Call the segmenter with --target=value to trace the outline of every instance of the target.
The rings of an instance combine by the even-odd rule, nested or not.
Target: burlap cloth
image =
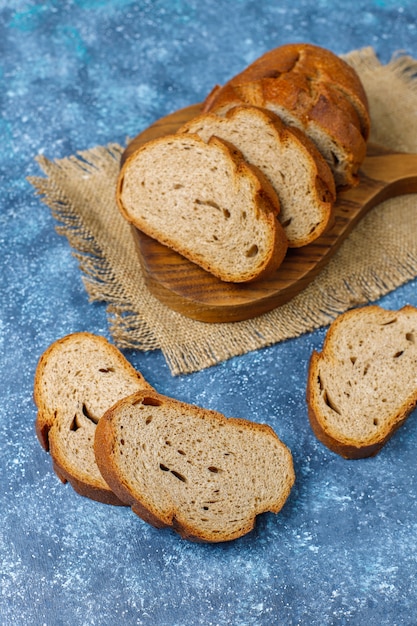
[[[150,294],[144,283],[129,227],[120,215],[114,200],[119,160],[124,147],[114,144],[98,147],[61,160],[51,161],[41,156],[36,159],[47,177],[34,177],[29,179],[58,222],[57,231],[66,236],[79,262],[84,284],[91,301],[106,301],[110,331],[115,343],[121,347],[148,350],[161,349],[173,375],[197,371],[238,355],[297,336],[327,324],[339,314],[353,306],[373,301],[417,275],[417,195],[405,195],[387,201],[372,210],[355,229],[329,264],[309,287],[288,303],[268,313],[247,321],[217,324],[194,321],[169,309]],[[381,64],[370,47],[346,55],[346,60],[354,66],[362,80],[369,99],[372,123],[371,141],[405,152],[417,152],[417,60],[397,53],[387,65]]]

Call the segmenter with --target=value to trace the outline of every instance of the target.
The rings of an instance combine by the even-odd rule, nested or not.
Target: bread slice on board
[[[117,193],[118,206],[125,218],[140,230],[197,264],[223,281],[232,282],[248,282],[265,276],[279,267],[287,251],[286,236],[277,218],[279,202],[271,186],[255,168],[247,164],[238,150],[217,138],[211,138],[207,144],[197,136],[175,134],[153,140],[141,147],[126,160],[120,172]]]
[[[406,419],[417,403],[417,308],[406,306],[398,311],[385,310],[377,306],[368,306],[363,308],[355,309],[341,315],[330,326],[321,352],[312,354],[308,376],[307,399],[310,422],[315,435],[330,449],[346,458],[354,459],[375,455]]]
[[[43,448],[50,452],[55,472],[63,482],[69,482],[79,494],[108,504],[122,504],[103,479],[96,464],[93,447],[94,434],[97,423],[105,411],[113,405],[116,401],[141,389],[152,389],[139,372],[134,369],[118,350],[103,337],[84,332],[69,335],[53,343],[40,358],[35,374],[34,389],[34,398],[38,411],[35,425],[38,438]]]
[[[221,87],[216,86],[208,96],[204,104],[203,111],[212,111],[223,115],[230,108],[243,103],[264,107],[276,113],[287,123],[300,129],[313,141],[332,169],[337,187],[347,187],[357,184],[359,168],[366,154],[366,142],[369,136],[370,120],[367,97],[357,73],[344,60],[325,48],[305,43],[283,45],[266,53]]]
[[[279,198],[280,206],[279,219],[285,231],[289,247],[298,247],[306,245],[320,236],[328,227],[332,214],[332,208],[336,196],[334,180],[331,170],[312,142],[296,128],[292,129],[282,123],[279,117],[264,109],[250,106],[241,106],[230,109],[224,117],[211,113],[203,114],[192,120],[179,129],[180,133],[198,134],[206,143],[212,136],[217,136],[236,146],[241,152],[246,161],[260,169],[272,185]]]
[[[96,429],[95,448],[97,463],[105,479],[120,499],[130,505],[135,513],[147,522],[159,528],[171,527],[183,537],[195,541],[220,542],[235,539],[247,533],[253,528],[256,516],[265,511],[279,512],[285,502],[295,480],[291,453],[270,427],[241,419],[228,418],[217,412],[200,408],[154,393],[139,392],[120,401],[103,416]]]

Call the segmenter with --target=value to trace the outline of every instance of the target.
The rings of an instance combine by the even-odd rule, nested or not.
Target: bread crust
[[[258,81],[265,78],[277,78],[283,75],[305,79],[339,92],[346,99],[350,102],[357,115],[361,132],[365,140],[369,138],[370,126],[369,105],[365,90],[356,72],[348,63],[328,49],[312,44],[301,42],[286,44],[266,52],[233,79],[238,85],[243,77],[245,82]]]
[[[55,473],[63,484],[69,483],[71,485],[75,492],[82,496],[98,502],[114,506],[126,506],[126,504],[122,501],[109,489],[105,489],[99,484],[94,485],[90,482],[89,484],[79,480],[71,473],[66,471],[54,458],[52,461],[52,466]]]
[[[316,437],[329,449],[347,459],[357,459],[375,456],[383,447],[406,420],[417,405],[417,386],[413,393],[399,405],[384,428],[379,428],[372,439],[368,437],[366,441],[356,440],[350,437],[336,434],[326,422],[320,408],[319,398],[320,394],[319,369],[322,358],[326,357],[331,359],[334,346],[334,336],[352,316],[386,313],[393,314],[410,313],[417,316],[417,309],[409,305],[405,306],[398,311],[386,311],[377,305],[370,305],[359,309],[353,309],[339,316],[329,327],[321,352],[313,351],[310,359],[306,393],[309,422]]]
[[[231,164],[234,174],[234,185],[242,175],[250,180],[254,193],[253,199],[255,210],[261,217],[264,223],[268,224],[269,238],[263,260],[252,272],[248,271],[244,274],[237,272],[227,272],[208,260],[204,255],[190,249],[188,241],[184,240],[173,232],[162,232],[160,228],[156,229],[145,220],[141,220],[126,206],[123,196],[126,176],[130,167],[147,151],[163,148],[170,143],[183,140],[179,135],[169,135],[151,140],[130,155],[121,168],[116,189],[116,200],[120,211],[124,218],[146,234],[182,255],[225,282],[252,282],[266,277],[278,269],[285,257],[288,246],[287,238],[283,229],[277,218],[279,211],[279,200],[271,185],[257,168],[247,163],[238,149],[234,146],[216,137],[212,137],[207,145],[196,135],[187,135],[187,141],[196,146],[213,146]]]
[[[366,142],[369,136],[370,122],[368,101],[361,82],[355,71],[344,61],[328,50],[309,44],[300,43],[282,46],[268,52],[231,79],[222,87],[216,86],[204,101],[203,112],[213,111],[223,113],[230,108],[243,102],[270,109],[279,114],[285,111],[293,118],[292,122],[313,138],[315,131],[314,126],[327,136],[329,141],[344,151],[347,164],[344,169],[344,175],[336,182],[340,188],[356,185],[358,181],[358,171],[366,153]]]
[[[139,392],[120,401],[103,416],[96,429],[94,446],[97,463],[103,476],[116,495],[132,509],[141,519],[157,528],[172,527],[182,538],[199,542],[217,542],[233,540],[253,530],[257,515],[268,510],[275,513],[279,512],[287,499],[295,479],[291,454],[287,447],[280,441],[274,431],[267,425],[259,424],[236,418],[227,418],[220,413],[202,408],[172,399],[155,392]],[[235,532],[211,532],[209,529],[205,532],[183,516],[173,501],[163,514],[157,511],[151,499],[140,491],[139,483],[124,475],[117,461],[115,450],[120,440],[119,426],[125,423],[125,417],[121,418],[120,425],[118,421],[120,412],[125,408],[129,410],[144,401],[148,404],[163,404],[175,408],[178,414],[192,414],[196,420],[202,419],[209,420],[214,428],[226,425],[249,431],[263,432],[277,442],[284,452],[286,459],[288,475],[286,485],[280,496],[273,504],[255,511]],[[134,421],[136,432],[141,427]],[[132,472],[140,471],[134,466]],[[125,428],[123,438],[127,437]]]

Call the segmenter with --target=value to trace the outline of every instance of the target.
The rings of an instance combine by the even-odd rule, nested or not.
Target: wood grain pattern
[[[302,248],[289,250],[284,261],[272,277],[249,284],[236,284],[224,283],[188,260],[132,227],[139,258],[147,285],[153,294],[167,306],[191,318],[206,322],[228,322],[245,320],[269,311],[287,302],[305,288],[328,262],[354,227],[367,212],[382,201],[401,194],[417,192],[417,155],[391,152],[379,146],[369,145],[367,155],[360,172],[360,184],[355,188],[339,193],[335,206],[335,217],[331,228],[316,241]],[[154,138],[175,132],[181,125],[199,113],[201,105],[193,105],[162,118],[136,137],[128,146],[122,156],[122,163],[142,144]]]

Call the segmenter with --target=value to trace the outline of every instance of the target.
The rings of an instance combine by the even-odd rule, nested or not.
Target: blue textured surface
[[[108,336],[104,305],[89,303],[67,241],[55,234],[52,216],[35,196],[25,177],[40,173],[32,158],[40,152],[53,159],[108,142],[123,142],[166,113],[201,100],[216,82],[222,82],[268,49],[285,42],[307,40],[341,53],[370,44],[385,63],[398,48],[417,57],[416,2],[350,1],[161,0],[137,2],[126,0],[58,0],[39,2],[0,0],[1,196],[0,234],[2,258],[0,331],[2,360],[0,420],[1,514],[0,533],[1,625],[201,625],[317,625],[348,624],[405,625],[416,624],[417,524],[417,422],[414,414],[376,458],[346,463],[317,442],[308,428],[304,396],[307,364],[312,349],[321,347],[324,330],[230,361],[194,375],[172,378],[160,352],[126,355],[161,392],[233,415],[269,423],[293,451],[297,483],[281,515],[263,515],[253,533],[233,543],[213,546],[188,544],[169,531],[156,531],[125,509],[108,507],[77,496],[69,486],[62,486],[52,471],[49,456],[42,451],[34,435],[33,375],[38,357],[51,342],[72,331],[87,330]],[[417,303],[415,280],[380,301],[388,308]]]

